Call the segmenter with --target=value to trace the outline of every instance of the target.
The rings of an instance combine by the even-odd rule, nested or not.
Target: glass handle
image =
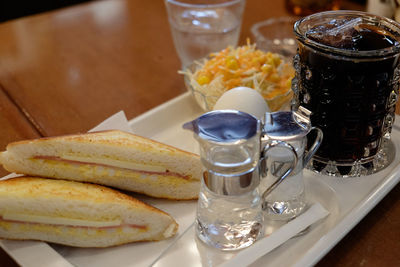
[[[263,156],[261,159],[261,165],[260,163],[261,170],[260,170],[262,174],[266,175],[268,171],[266,163],[268,157],[266,156],[269,149],[276,147],[281,147],[286,149],[290,151],[293,155],[293,160],[291,163],[290,167],[271,185],[263,192],[262,197],[263,201],[284,179],[292,173],[296,167],[297,166],[298,158],[296,151],[291,145],[285,142],[277,140],[270,140],[265,146],[263,150]],[[263,203],[263,205],[263,211],[265,208]]]
[[[314,155],[321,144],[322,142],[323,137],[323,133],[322,130],[316,127],[312,127],[310,131],[310,132],[314,130],[317,132],[317,135],[315,140],[313,144],[310,148],[306,155],[304,156],[303,163],[303,167],[305,167]]]

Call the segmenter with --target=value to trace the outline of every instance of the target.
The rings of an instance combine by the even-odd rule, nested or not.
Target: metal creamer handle
[[[293,146],[285,142],[277,140],[270,140],[265,146],[263,149],[263,155],[261,159],[260,160],[260,171],[263,175],[267,175],[268,170],[266,164],[267,158],[267,151],[272,148],[277,147],[281,147],[286,149],[290,151],[293,155],[293,160],[290,166],[281,176],[277,178],[277,180],[264,191],[262,195],[262,199],[264,200],[282,181],[293,172],[297,165],[298,159],[298,157],[296,151]],[[263,203],[263,210],[268,207],[266,207],[265,208]],[[265,203],[264,201],[262,202]]]
[[[303,167],[307,166],[308,163],[314,155],[321,144],[322,142],[323,137],[323,133],[322,130],[317,127],[312,127],[310,131],[310,132],[314,130],[317,132],[317,136],[313,144],[305,155],[303,161]]]

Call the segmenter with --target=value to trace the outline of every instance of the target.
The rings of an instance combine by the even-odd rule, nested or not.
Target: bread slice
[[[184,151],[156,141],[129,133],[115,130],[101,132],[45,138],[15,142],[8,145],[6,151],[0,153],[0,162],[7,171],[38,176],[88,182],[111,186],[121,189],[142,193],[154,197],[174,199],[197,199],[199,190],[201,173],[201,163],[198,155]]]
[[[92,184],[35,177],[20,177],[11,179],[0,181],[0,237],[9,239],[32,240],[38,240],[78,247],[108,247],[136,241],[147,241],[160,240],[174,236],[179,226],[171,216],[134,198],[109,188]]]

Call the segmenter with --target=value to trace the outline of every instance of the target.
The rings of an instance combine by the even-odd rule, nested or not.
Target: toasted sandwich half
[[[198,155],[181,150],[171,146],[129,133],[115,130],[101,132],[26,140],[12,143],[7,146],[7,151],[0,152],[0,162],[6,170],[12,172],[44,177],[90,182],[145,194],[154,197],[173,199],[197,199],[199,190],[201,173],[201,163]]]
[[[160,240],[171,237],[177,232],[178,225],[171,216],[134,198],[109,188],[93,184],[62,180],[48,179],[36,177],[21,177],[0,181],[0,238],[23,240],[38,240],[78,247],[108,247],[136,241],[149,241]]]

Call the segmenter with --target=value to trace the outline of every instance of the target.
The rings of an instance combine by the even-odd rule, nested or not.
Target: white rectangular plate
[[[196,201],[174,201],[154,199],[138,195],[134,196],[171,214],[180,225],[179,232],[174,238],[158,242],[150,242],[134,243],[111,248],[95,249],[74,248],[58,245],[50,245],[40,242],[8,241],[0,239],[0,246],[6,251],[22,266],[70,266],[69,263],[75,266],[148,266],[154,264],[158,266],[195,266],[216,265],[228,261],[235,253],[221,253],[216,250],[208,248],[195,240],[192,224],[195,217]],[[328,217],[310,228],[306,234],[292,239],[276,249],[254,262],[251,266],[302,266],[313,265],[320,259],[356,225],[398,182],[400,178],[400,156],[398,152],[392,164],[379,173],[365,177],[343,179],[317,175],[305,169],[304,175],[307,197],[310,202],[319,202],[331,213]],[[134,133],[144,136],[193,152],[198,152],[197,143],[193,138],[192,133],[181,128],[182,124],[199,116],[202,112],[190,95],[186,93],[130,121]],[[397,118],[392,134],[392,139],[396,151],[400,151],[400,119]]]

